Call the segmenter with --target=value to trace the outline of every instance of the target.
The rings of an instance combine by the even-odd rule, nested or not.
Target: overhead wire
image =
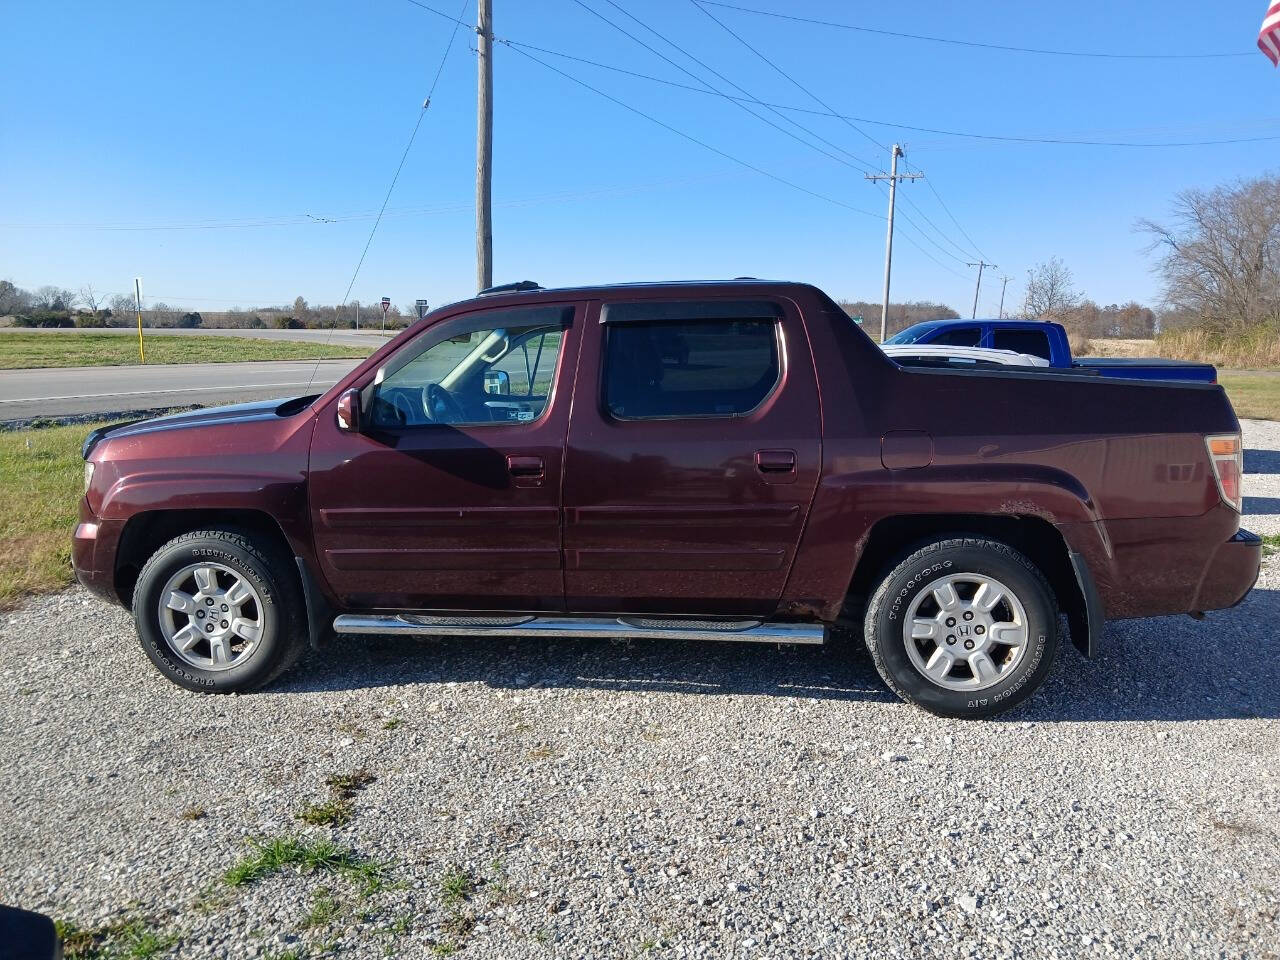
[[[810,189],[729,153],[669,124],[638,108],[546,62],[526,51],[515,47],[508,48],[572,82],[703,148],[754,172],[815,198],[840,206],[853,212],[883,221],[884,216],[857,207],[840,200]]]
[[[463,0],[463,4],[455,21],[445,48],[412,130],[391,180],[342,300],[341,307],[345,307],[383,217],[385,211],[430,105],[433,96],[454,43],[459,26],[464,24],[459,18],[466,10],[470,0]],[[319,368],[320,362],[318,358],[308,382],[308,392]]]
[[[510,47],[519,47],[655,83],[731,100],[739,100],[787,112],[829,117],[864,124],[921,133],[983,141],[1051,145],[1134,148],[1172,148],[1250,143],[1280,140],[1280,134],[1260,136],[1193,140],[1144,142],[1061,136],[1034,136],[982,133],[909,124],[841,113],[830,109],[815,109],[773,102],[750,96],[740,97],[707,87],[697,87],[553,49],[509,38],[494,38]],[[450,21],[473,28],[472,24],[462,21],[419,0],[405,0],[413,5]],[[1280,118],[1262,118],[1262,122],[1280,122]]]
[[[690,0],[690,3],[764,63],[820,106],[834,114],[834,109],[825,100],[799,81],[741,35],[718,18],[696,0]],[[903,210],[901,215],[906,222],[912,224],[922,237],[930,243],[942,253],[961,263],[967,262],[964,257],[958,257],[933,240],[926,231],[914,222]],[[928,218],[910,199],[904,195],[907,205],[916,208],[922,218],[931,225],[936,232],[958,249],[962,249]],[[844,118],[843,122],[852,130],[881,149],[885,149],[884,145],[851,121]],[[879,181],[875,181],[876,185],[880,186]]]
[[[1195,53],[1121,53],[1078,51],[1017,46],[915,34],[806,17],[747,7],[718,0],[697,0],[697,2],[751,14],[796,22],[906,39],[1001,51],[1065,57],[1117,60],[1191,60],[1253,57],[1253,52]]]

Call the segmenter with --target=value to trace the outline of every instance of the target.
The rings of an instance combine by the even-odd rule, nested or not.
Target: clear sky
[[[0,276],[27,288],[47,284],[125,292],[140,274],[146,295],[193,309],[341,300],[450,35],[450,21],[403,0],[182,3],[3,0],[7,52],[0,62]],[[1159,294],[1134,219],[1163,216],[1175,191],[1280,169],[1280,141],[1161,148],[1028,144],[971,139],[863,123],[783,110],[808,131],[756,106],[771,122],[846,162],[804,145],[728,100],[502,44],[495,51],[494,281],[533,279],[545,284],[751,276],[813,281],[835,296],[878,301],[882,283],[885,195],[863,179],[862,162],[884,168],[894,139],[931,181],[904,184],[895,257],[893,299],[938,299],[968,313],[975,273],[961,262],[984,255],[1010,277],[1009,302],[1020,303],[1027,267],[1056,254],[1071,267],[1083,292],[1104,304]],[[839,114],[912,126],[1012,136],[1152,142],[1280,136],[1280,75],[1254,46],[1265,0],[1029,3],[1025,0],[920,5],[812,0],[733,0],[742,6],[883,30],[1011,46],[1128,54],[1241,53],[1245,56],[1185,60],[1063,57],[930,42],[786,20],[710,5],[709,12]],[[474,288],[475,37],[460,30],[429,110],[352,293],[352,299],[443,302],[468,296]],[[619,6],[761,100],[819,111],[825,108],[686,0],[495,0],[495,35],[687,85],[701,84],[589,12],[589,6],[723,91],[738,92],[619,12]],[[525,57],[521,49],[724,153],[796,185],[780,183],[644,118]],[[994,314],[1000,284],[984,282],[980,313]],[[422,0],[457,16],[461,0]],[[460,14],[474,23],[474,0]]]

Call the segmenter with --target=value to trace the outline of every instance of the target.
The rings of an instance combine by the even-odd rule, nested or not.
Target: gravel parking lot
[[[858,643],[784,650],[733,645],[344,638],[263,694],[202,698],[166,684],[141,653],[127,615],[75,589],[36,599],[0,619],[0,899],[112,934],[139,956],[270,957],[465,955],[471,957],[1058,957],[1077,956],[1280,957],[1280,556],[1272,557],[1246,603],[1199,623],[1184,617],[1110,624],[1096,662],[1061,649],[1053,678],[1029,704],[992,722],[940,721],[890,698]],[[1249,424],[1246,489],[1263,530],[1280,516],[1280,428]]]

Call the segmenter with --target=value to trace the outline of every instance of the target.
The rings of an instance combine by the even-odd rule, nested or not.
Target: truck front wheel
[[[885,576],[868,603],[863,635],[878,671],[897,696],[939,716],[980,719],[1009,709],[1029,697],[1049,674],[1057,644],[1057,609],[1054,595],[1043,575],[1030,560],[1008,545],[990,539],[960,538],[935,541],[915,551]]]
[[[272,544],[257,544],[248,534],[227,528],[188,532],[166,543],[149,559],[138,576],[132,605],[139,638],[146,654],[169,680],[190,690],[215,693],[243,692],[266,685],[295,664],[305,648],[305,618],[300,589],[293,574],[291,559]]]

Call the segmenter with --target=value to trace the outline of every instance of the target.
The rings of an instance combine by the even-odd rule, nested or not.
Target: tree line
[[[356,326],[381,327],[383,320],[380,304],[311,305],[301,295],[288,305],[230,309],[219,311],[192,311],[160,302],[144,305],[141,313],[144,327],[199,328],[349,329]],[[34,290],[24,290],[8,280],[0,280],[0,318],[10,318],[13,325],[23,327],[69,327],[92,328],[128,326],[135,323],[138,313],[133,297],[121,294],[101,296],[90,285],[76,290],[54,286],[43,286]],[[392,305],[387,311],[386,326],[390,329],[401,329],[417,318],[416,304],[402,308]]]

